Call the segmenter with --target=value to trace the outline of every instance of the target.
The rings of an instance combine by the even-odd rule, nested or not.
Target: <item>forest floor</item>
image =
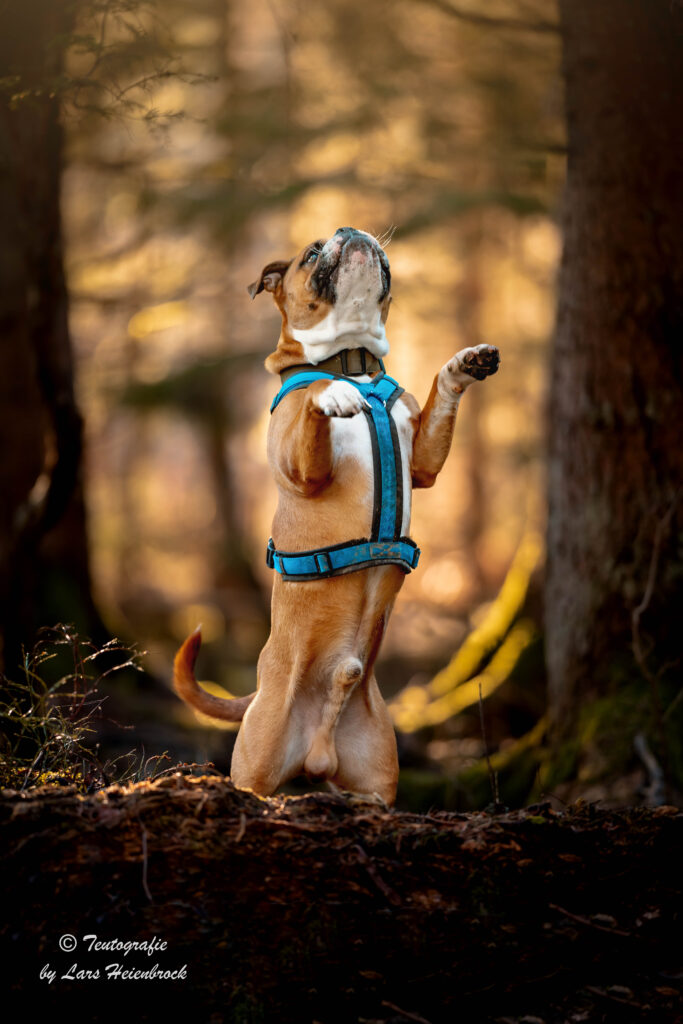
[[[438,1022],[579,1022],[682,1021],[683,963],[681,888],[683,812],[677,808],[603,810],[589,803],[558,812],[546,804],[506,813],[401,813],[358,798],[329,794],[261,799],[219,775],[176,774],[84,795],[69,787],[43,787],[20,793],[5,789],[0,796],[4,963],[13,965],[6,985],[37,1012],[84,1013],[89,1020],[163,1020],[190,1015],[193,1021],[395,1024]],[[152,948],[127,950],[121,945],[145,940]],[[154,972],[154,977],[124,977],[121,971]],[[180,971],[174,981],[159,976],[159,972]]]

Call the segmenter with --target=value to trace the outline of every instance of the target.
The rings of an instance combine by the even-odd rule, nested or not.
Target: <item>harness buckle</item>
[[[329,554],[325,551],[322,551],[315,553],[314,558],[318,572],[323,573],[328,573],[332,571],[332,566]]]
[[[366,351],[363,347],[359,349],[350,349],[342,350],[339,354],[343,376],[359,376],[367,373],[367,368]],[[357,365],[353,367],[354,362]]]
[[[268,544],[266,552],[266,564],[268,568],[272,569],[275,567],[274,558],[274,554],[275,550],[272,538],[270,538]]]

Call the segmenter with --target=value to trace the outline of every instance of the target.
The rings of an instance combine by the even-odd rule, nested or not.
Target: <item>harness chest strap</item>
[[[286,579],[304,581],[350,572],[378,564],[398,564],[407,572],[417,567],[420,551],[411,539],[400,535],[403,510],[403,478],[400,445],[395,423],[391,415],[391,408],[403,390],[397,382],[383,372],[368,382],[362,383],[347,377],[313,368],[303,369],[287,377],[271,406],[271,414],[282,399],[292,391],[307,387],[315,380],[345,380],[359,390],[371,407],[363,410],[369,427],[373,455],[374,485],[373,515],[371,536],[323,548],[299,552],[277,551],[270,539],[266,557],[269,567],[274,568]]]

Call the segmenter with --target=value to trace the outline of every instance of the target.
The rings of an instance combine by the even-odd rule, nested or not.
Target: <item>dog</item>
[[[398,778],[397,744],[391,720],[375,679],[374,666],[394,601],[420,553],[409,536],[412,487],[432,487],[450,451],[458,404],[467,386],[498,371],[499,355],[497,348],[483,344],[460,351],[437,372],[424,408],[384,372],[383,360],[390,350],[385,328],[391,300],[391,275],[387,257],[376,238],[363,231],[347,227],[304,247],[294,259],[269,263],[248,290],[252,298],[264,291],[271,292],[283,320],[277,348],[265,361],[266,370],[281,377],[283,385],[273,404],[267,444],[268,458],[280,494],[266,560],[274,570],[271,634],[259,657],[255,694],[229,700],[210,695],[195,682],[194,667],[201,640],[199,629],[187,639],[174,659],[174,687],[179,696],[198,710],[223,720],[242,721],[233,753],[231,775],[234,785],[267,796],[299,774],[360,794],[375,794],[388,806],[394,804]]]

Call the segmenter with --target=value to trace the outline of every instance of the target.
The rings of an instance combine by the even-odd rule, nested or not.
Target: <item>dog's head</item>
[[[299,363],[318,363],[344,349],[364,347],[381,359],[388,351],[385,326],[391,300],[391,277],[387,256],[373,235],[348,227],[338,229],[329,240],[320,239],[308,245],[292,260],[269,263],[248,290],[252,298],[264,290],[271,292],[282,316],[282,329],[277,349],[266,361],[266,369],[278,374],[287,366]]]

